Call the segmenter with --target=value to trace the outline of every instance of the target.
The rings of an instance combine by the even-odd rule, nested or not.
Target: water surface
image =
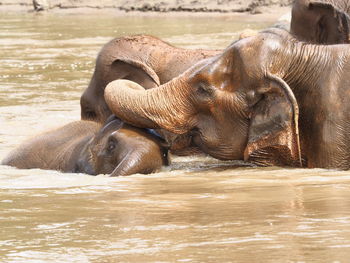
[[[56,171],[32,170],[20,170],[0,165],[0,262],[251,262],[348,262],[350,257],[350,173],[317,169],[243,168],[232,168],[231,163],[217,161],[208,157],[183,157],[173,159],[173,165],[152,176],[137,175],[121,178],[110,178],[102,175],[94,177],[81,174],[64,174]],[[191,17],[182,16],[144,17],[92,14],[87,15],[71,14],[2,14],[0,21],[0,159],[23,140],[40,132],[76,120],[80,118],[79,99],[92,74],[95,58],[102,45],[114,37],[142,33],[155,35],[181,47],[214,49],[226,47],[245,28],[259,29],[268,26],[270,22],[263,23],[254,21],[254,16],[241,19],[226,17],[221,18]]]

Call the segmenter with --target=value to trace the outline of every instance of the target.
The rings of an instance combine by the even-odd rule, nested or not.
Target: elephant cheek
[[[91,175],[96,175],[96,173],[93,167],[87,160],[83,159],[79,159],[76,166],[75,172],[78,173],[83,173]]]

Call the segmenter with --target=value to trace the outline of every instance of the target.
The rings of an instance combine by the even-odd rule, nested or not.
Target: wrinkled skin
[[[327,44],[350,43],[350,0],[295,0],[292,10],[291,33],[293,34],[300,40],[306,41],[317,44]]]
[[[103,174],[109,174],[112,176],[124,176],[139,173],[148,174],[156,171],[163,165],[168,165],[167,150],[161,139],[141,129],[135,128],[115,119],[110,121],[103,127],[99,124],[89,121],[79,121],[71,123],[57,129],[39,135],[32,139],[28,140],[8,155],[2,162],[2,164],[24,169],[36,168],[54,170],[65,172],[84,173],[92,175]]]
[[[243,102],[244,97],[230,92],[222,85],[226,83],[221,81],[222,77],[229,79],[231,74],[220,70],[220,65],[213,68],[211,66],[219,57],[200,62],[178,77],[155,89],[147,90],[135,89],[136,83],[124,80],[113,81],[106,87],[105,94],[106,101],[110,108],[118,117],[135,126],[161,128],[177,134],[187,134],[191,135],[195,144],[204,152],[217,158],[226,160],[243,159],[243,154],[246,136],[244,132],[248,127],[248,121],[242,122],[241,130],[235,128],[241,119],[249,119],[244,107],[235,107],[235,103]],[[223,67],[226,62],[222,59]],[[213,85],[218,85],[215,89]],[[216,69],[220,72],[215,73]]]
[[[253,37],[241,40],[231,45],[219,56],[210,60],[205,64],[195,66],[177,78],[155,90],[143,91],[130,89],[129,84],[116,81],[109,84],[105,92],[106,102],[117,116],[126,121],[140,126],[153,128],[160,127],[178,133],[192,132],[196,134],[196,142],[203,151],[221,159],[242,159],[262,165],[280,165],[346,169],[350,169],[350,106],[348,102],[350,97],[350,45],[313,45],[298,41],[285,31],[276,29],[263,32]],[[178,90],[177,96],[169,96],[173,89]]]
[[[220,51],[210,50],[193,50],[177,48],[155,37],[144,35],[139,35],[135,36],[127,36],[113,39],[102,48],[97,57],[94,72],[88,87],[84,92],[80,99],[81,107],[81,119],[96,121],[103,123],[112,113],[107,106],[104,99],[104,90],[107,84],[113,80],[122,79],[130,80],[139,84],[145,89],[151,89],[167,82],[173,78],[179,75],[195,63],[203,59],[216,55]]]

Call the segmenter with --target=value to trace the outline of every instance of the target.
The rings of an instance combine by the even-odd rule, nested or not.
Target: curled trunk
[[[193,110],[191,104],[185,101],[189,99],[188,88],[178,78],[157,88],[149,90],[145,90],[140,86],[133,82],[125,80],[117,80],[108,84],[105,90],[105,99],[108,106],[114,114],[126,122],[138,127],[151,128],[162,128],[177,134],[182,134],[188,132],[191,128],[191,118]]]

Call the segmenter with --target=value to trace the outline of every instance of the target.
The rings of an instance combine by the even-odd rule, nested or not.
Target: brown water
[[[174,158],[172,166],[159,173],[146,176],[136,175],[123,178],[94,177],[81,174],[63,174],[55,171],[33,170],[20,170],[0,165],[0,262],[250,262],[350,262],[350,173],[317,169],[244,168],[232,169],[229,163],[222,163],[210,158]],[[0,159],[25,138],[43,130],[79,119],[79,96],[87,85],[93,69],[95,56],[102,45],[114,36],[138,33],[154,34],[179,46],[191,48],[223,48],[231,42],[243,28],[263,28],[270,23],[254,23],[254,17],[243,19],[231,18],[121,17],[109,15],[29,14],[12,15],[1,13],[0,21]]]

